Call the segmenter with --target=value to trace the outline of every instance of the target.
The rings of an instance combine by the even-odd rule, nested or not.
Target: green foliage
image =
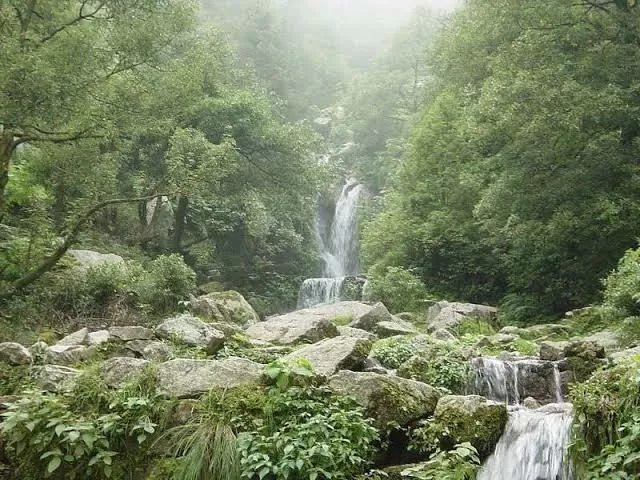
[[[448,348],[430,348],[427,353],[421,353],[412,357],[398,367],[398,375],[407,378],[420,381],[441,389],[448,394],[463,394],[468,386],[471,372],[467,361],[458,358],[455,352],[451,352]]]
[[[337,326],[344,326],[348,325],[353,322],[354,318],[353,319],[353,315],[341,315],[331,320],[332,323]]]
[[[180,255],[173,254],[160,256],[154,260],[148,265],[145,277],[139,284],[138,288],[141,303],[150,305],[156,313],[167,313],[175,310],[179,302],[187,299],[189,295],[195,292],[196,288],[195,280],[196,274],[184,261]]]
[[[574,437],[570,452],[575,463],[577,476],[590,480],[635,478],[640,472],[640,456],[638,452],[640,448],[640,369],[638,359],[634,359],[610,369],[597,372],[588,380],[571,388],[571,396],[574,407]]]
[[[469,442],[456,445],[451,451],[437,451],[432,455],[428,461],[405,469],[401,473],[402,478],[421,480],[475,480],[478,471],[480,467],[480,461],[478,453],[474,447]]]
[[[604,281],[604,305],[622,312],[624,316],[634,316],[640,314],[640,249],[628,250],[620,260],[617,267]]]
[[[456,336],[461,337],[466,335],[475,337],[481,335],[490,336],[496,333],[496,328],[488,322],[484,320],[475,318],[468,318],[463,321],[454,327],[453,329]]]
[[[419,347],[412,343],[411,339],[406,337],[392,337],[390,338],[381,340],[374,343],[371,352],[371,356],[377,359],[385,367],[391,369],[396,369],[401,365],[419,352]]]
[[[277,479],[296,478],[308,480],[349,479],[362,472],[373,458],[375,444],[378,439],[378,434],[371,421],[365,417],[363,410],[351,399],[333,396],[326,388],[307,388],[291,387],[285,391],[272,390],[267,404],[269,419],[252,431],[240,433],[238,437],[242,458],[242,479]]]
[[[15,395],[20,393],[25,390],[29,390],[33,385],[34,382],[30,374],[30,366],[12,366],[4,362],[0,362],[0,396]]]
[[[292,362],[277,360],[271,363],[266,367],[265,372],[266,377],[272,381],[279,390],[284,391],[292,385],[305,386],[314,375],[311,363],[305,359],[299,359]]]
[[[366,294],[367,300],[383,302],[392,312],[415,311],[423,307],[427,295],[423,284],[411,271],[398,267],[388,267],[382,270],[375,268],[370,272],[369,283]]]

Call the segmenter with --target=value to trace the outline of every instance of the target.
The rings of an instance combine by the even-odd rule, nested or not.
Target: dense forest
[[[640,2],[633,0],[349,0],[1,0],[0,11],[0,345],[0,479],[299,480],[605,480],[636,478],[640,473],[639,395],[640,305],[640,101]],[[508,463],[539,454],[526,448],[555,452],[543,464]],[[301,304],[305,285],[325,300]],[[352,268],[330,269],[339,254]],[[530,434],[529,448],[517,442]]]

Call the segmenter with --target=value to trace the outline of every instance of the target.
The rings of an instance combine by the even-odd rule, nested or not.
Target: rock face
[[[29,350],[21,344],[12,342],[6,342],[4,343],[0,343],[0,362],[3,362],[13,366],[26,365],[30,365],[33,360],[32,356]]]
[[[360,305],[370,309],[371,308],[358,302],[340,302],[340,303],[295,311],[284,315],[271,317],[264,321],[252,325],[244,332],[251,338],[276,344],[285,345],[304,342],[309,343],[314,343],[326,338],[338,336],[339,333],[336,326],[330,321],[340,316],[347,315],[358,309]]]
[[[115,357],[104,362],[101,366],[101,371],[102,377],[107,385],[114,388],[120,387],[140,374],[145,367],[150,363],[146,360],[126,357]]]
[[[80,370],[58,365],[43,365],[45,366],[34,367],[32,373],[38,382],[40,389],[54,393],[62,393],[72,390],[77,376],[81,374]]]
[[[555,342],[547,341],[540,344],[539,356],[541,360],[552,361],[558,361],[564,358],[564,350],[568,343],[569,342]]]
[[[438,402],[434,415],[435,422],[447,427],[450,439],[453,444],[469,442],[477,449],[481,456],[486,457],[493,451],[499,440],[507,423],[508,415],[506,404],[490,401],[480,396],[472,395],[470,396],[443,396]]]
[[[216,321],[246,326],[259,322],[259,317],[253,308],[240,293],[233,291],[228,291],[224,292],[215,292],[195,298],[191,298],[191,305],[193,310],[196,314]]]
[[[126,342],[136,340],[150,340],[154,338],[154,333],[151,329],[139,326],[124,326],[120,327],[110,327],[109,330],[110,335],[113,337]]]
[[[108,330],[99,330],[101,331],[92,332],[88,333],[87,337],[87,341],[88,345],[95,346],[108,342],[112,338]]]
[[[440,393],[435,388],[423,383],[398,377],[365,372],[354,372],[343,370],[329,379],[329,387],[337,394],[352,396],[359,404],[366,408],[368,415],[375,419],[378,427],[384,427],[390,422],[396,422],[401,425],[405,425],[410,422],[430,415],[434,412]]]
[[[380,302],[378,302],[366,312],[359,315],[357,313],[353,315],[356,317],[349,326],[372,332],[375,327],[382,322],[394,322],[394,318],[388,311],[384,304]]]
[[[441,301],[430,307],[427,314],[427,322],[429,330],[437,330],[443,328],[449,328],[456,327],[467,318],[479,318],[490,321],[495,320],[497,316],[497,309],[494,307],[482,305],[463,303]]]
[[[264,366],[246,359],[232,357],[222,360],[208,360],[176,359],[158,365],[157,375],[160,391],[171,396],[182,398],[196,397],[212,388],[232,388],[240,386],[259,383],[262,377]]]
[[[381,338],[386,338],[399,335],[409,335],[418,333],[416,329],[412,326],[406,322],[387,321],[383,321],[376,324],[374,328],[375,333]]]
[[[90,358],[93,352],[93,351],[82,345],[68,345],[68,346],[56,344],[48,348],[45,353],[45,361],[50,364],[63,365],[68,365],[84,361]]]
[[[307,359],[311,362],[314,372],[319,375],[324,377],[328,377],[340,370],[358,370],[362,369],[365,360],[369,354],[372,345],[370,341],[361,339],[340,336],[334,338],[326,339],[314,344],[295,351],[284,357],[285,360]]]
[[[578,382],[585,381],[597,368],[606,363],[604,347],[595,342],[582,340],[572,342],[567,345],[564,350],[564,354],[567,359],[568,367],[571,372],[572,380]]]
[[[223,333],[215,329],[198,318],[188,315],[182,315],[177,317],[171,318],[166,320],[156,328],[156,332],[157,336],[168,340],[177,339],[187,345],[204,348],[208,353],[213,354],[219,350],[224,344],[225,338]]]

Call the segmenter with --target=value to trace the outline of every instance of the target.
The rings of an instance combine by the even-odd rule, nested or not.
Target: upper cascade
[[[322,271],[322,278],[309,279],[304,282],[299,293],[298,308],[306,308],[320,304],[338,302],[342,297],[342,287],[345,277],[356,276],[360,272],[358,235],[357,228],[357,209],[364,187],[355,179],[349,178],[345,183],[337,200],[333,217],[328,218],[319,211],[316,221],[316,239],[323,262]]]

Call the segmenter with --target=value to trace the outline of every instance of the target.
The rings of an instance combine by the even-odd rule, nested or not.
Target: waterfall
[[[505,431],[498,444],[494,453],[487,461],[478,476],[478,480],[571,480],[571,474],[563,460],[572,421],[571,408],[570,404],[551,404],[536,410],[532,410],[517,408],[510,411],[509,418]]]
[[[560,373],[557,364],[553,362],[531,359],[502,360],[488,357],[479,357],[473,359],[471,363],[473,374],[472,393],[484,396],[492,400],[512,404],[520,404],[524,398],[533,397],[543,403],[562,402],[563,397],[561,387]]]
[[[354,179],[349,179],[343,187],[336,203],[335,212],[330,224],[328,219],[320,211],[316,219],[316,239],[323,263],[322,272],[323,278],[313,278],[305,280],[300,289],[298,299],[298,308],[307,308],[322,304],[340,302],[345,277],[357,275],[359,271],[359,250],[357,230],[357,209],[363,186]]]

